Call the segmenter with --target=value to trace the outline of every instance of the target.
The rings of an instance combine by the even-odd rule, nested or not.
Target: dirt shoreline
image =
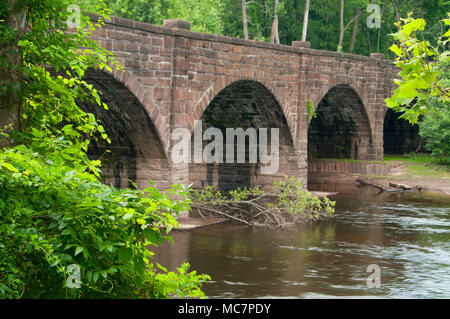
[[[310,181],[315,184],[330,183],[336,184],[340,183],[347,184],[362,185],[356,179],[361,179],[370,183],[377,184],[387,191],[395,191],[400,189],[390,186],[390,183],[400,184],[411,187],[411,190],[407,191],[428,192],[436,192],[450,196],[450,178],[444,176],[441,178],[434,176],[421,176],[409,174],[406,173],[407,164],[402,165],[396,165],[396,167],[390,171],[389,175],[383,176],[357,175],[332,175],[314,176]]]
[[[406,173],[408,164],[404,164],[398,166],[390,171],[389,176],[383,176],[369,177],[372,179],[383,185],[389,187],[389,183],[395,183],[404,184],[410,186],[413,190],[424,191],[442,192],[446,194],[450,195],[450,178],[442,176],[443,177],[416,175],[408,174]]]

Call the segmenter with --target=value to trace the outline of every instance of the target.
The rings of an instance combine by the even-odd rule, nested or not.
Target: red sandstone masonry
[[[342,175],[388,175],[391,170],[395,167],[395,164],[382,164],[366,162],[345,162],[337,160],[327,159],[321,160],[310,160],[308,168],[308,174],[313,175],[311,176],[317,175],[324,176],[328,175],[331,176],[339,174]]]
[[[188,127],[192,132],[194,121],[199,119],[214,97],[226,87],[234,82],[241,80],[251,80],[261,83],[271,92],[281,107],[286,118],[297,156],[298,177],[306,180],[307,155],[307,101],[310,100],[316,107],[327,92],[336,85],[345,84],[351,86],[362,100],[370,123],[375,152],[368,155],[372,159],[383,159],[383,121],[386,108],[383,101],[391,94],[393,87],[392,81],[396,73],[392,62],[377,58],[373,58],[344,53],[316,50],[304,47],[296,47],[234,38],[158,26],[116,17],[112,17],[103,29],[96,31],[93,36],[113,52],[126,69],[123,73],[114,72],[114,77],[123,83],[139,100],[147,111],[156,128],[157,134],[161,140],[166,156],[170,158],[171,143],[170,132],[177,127]],[[176,169],[169,180],[188,180],[187,175],[177,176]]]

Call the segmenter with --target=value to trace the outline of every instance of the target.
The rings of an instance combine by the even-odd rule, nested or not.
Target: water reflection
[[[197,272],[210,274],[213,281],[204,287],[208,297],[238,298],[281,297],[285,298],[358,297],[420,298],[439,297],[450,297],[450,199],[403,193],[374,195],[378,192],[365,188],[355,192],[353,188],[332,198],[337,201],[335,219],[315,225],[305,225],[291,231],[260,230],[254,231],[244,227],[226,224],[212,226],[185,233],[181,232],[172,234],[176,245],[164,245],[157,251],[156,260],[172,269],[187,260]],[[369,263],[381,266],[381,288],[369,289],[366,285],[367,278],[370,274],[365,271]]]

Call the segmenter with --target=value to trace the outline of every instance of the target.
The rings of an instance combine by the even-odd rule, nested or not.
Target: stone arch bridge
[[[296,176],[306,183],[308,158],[326,158],[341,157],[378,160],[383,158],[383,122],[386,109],[384,101],[391,93],[396,72],[392,63],[376,53],[369,57],[310,49],[306,43],[294,41],[292,46],[274,44],[189,31],[189,22],[166,20],[163,27],[114,17],[103,28],[96,31],[93,36],[104,47],[111,50],[124,67],[123,71],[104,72],[95,69],[87,72],[86,79],[102,92],[104,101],[109,105],[109,111],[102,111],[90,104],[82,105],[101,120],[112,141],[110,145],[92,145],[90,155],[97,158],[103,155],[106,160],[103,173],[107,181],[118,187],[129,187],[132,180],[140,187],[145,187],[150,178],[162,189],[173,183],[193,183],[197,186],[215,184],[225,189],[241,186],[267,186],[275,179],[285,175]],[[259,164],[174,164],[170,155],[174,144],[170,134],[177,128],[184,127],[193,133],[195,120],[208,119],[202,126],[216,124],[223,128],[231,121],[234,127],[277,127],[280,131],[280,164],[277,174],[261,175]],[[308,100],[315,108],[315,118],[308,111]],[[105,148],[110,148],[111,153],[104,155]]]

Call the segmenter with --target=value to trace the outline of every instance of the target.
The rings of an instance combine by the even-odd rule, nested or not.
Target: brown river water
[[[311,189],[341,192],[330,198],[337,201],[335,218],[312,225],[303,225],[291,230],[255,230],[231,224],[223,224],[201,228],[187,232],[173,232],[174,245],[166,243],[157,250],[156,260],[172,270],[183,262],[187,262],[199,273],[208,273],[213,279],[203,288],[209,298],[386,298],[450,298],[450,197],[433,194],[409,193],[385,193],[377,195],[378,191],[367,187],[357,188],[327,185],[327,189],[317,186]],[[379,288],[368,286],[367,279],[373,272],[367,272],[367,267],[372,264],[379,266]]]

